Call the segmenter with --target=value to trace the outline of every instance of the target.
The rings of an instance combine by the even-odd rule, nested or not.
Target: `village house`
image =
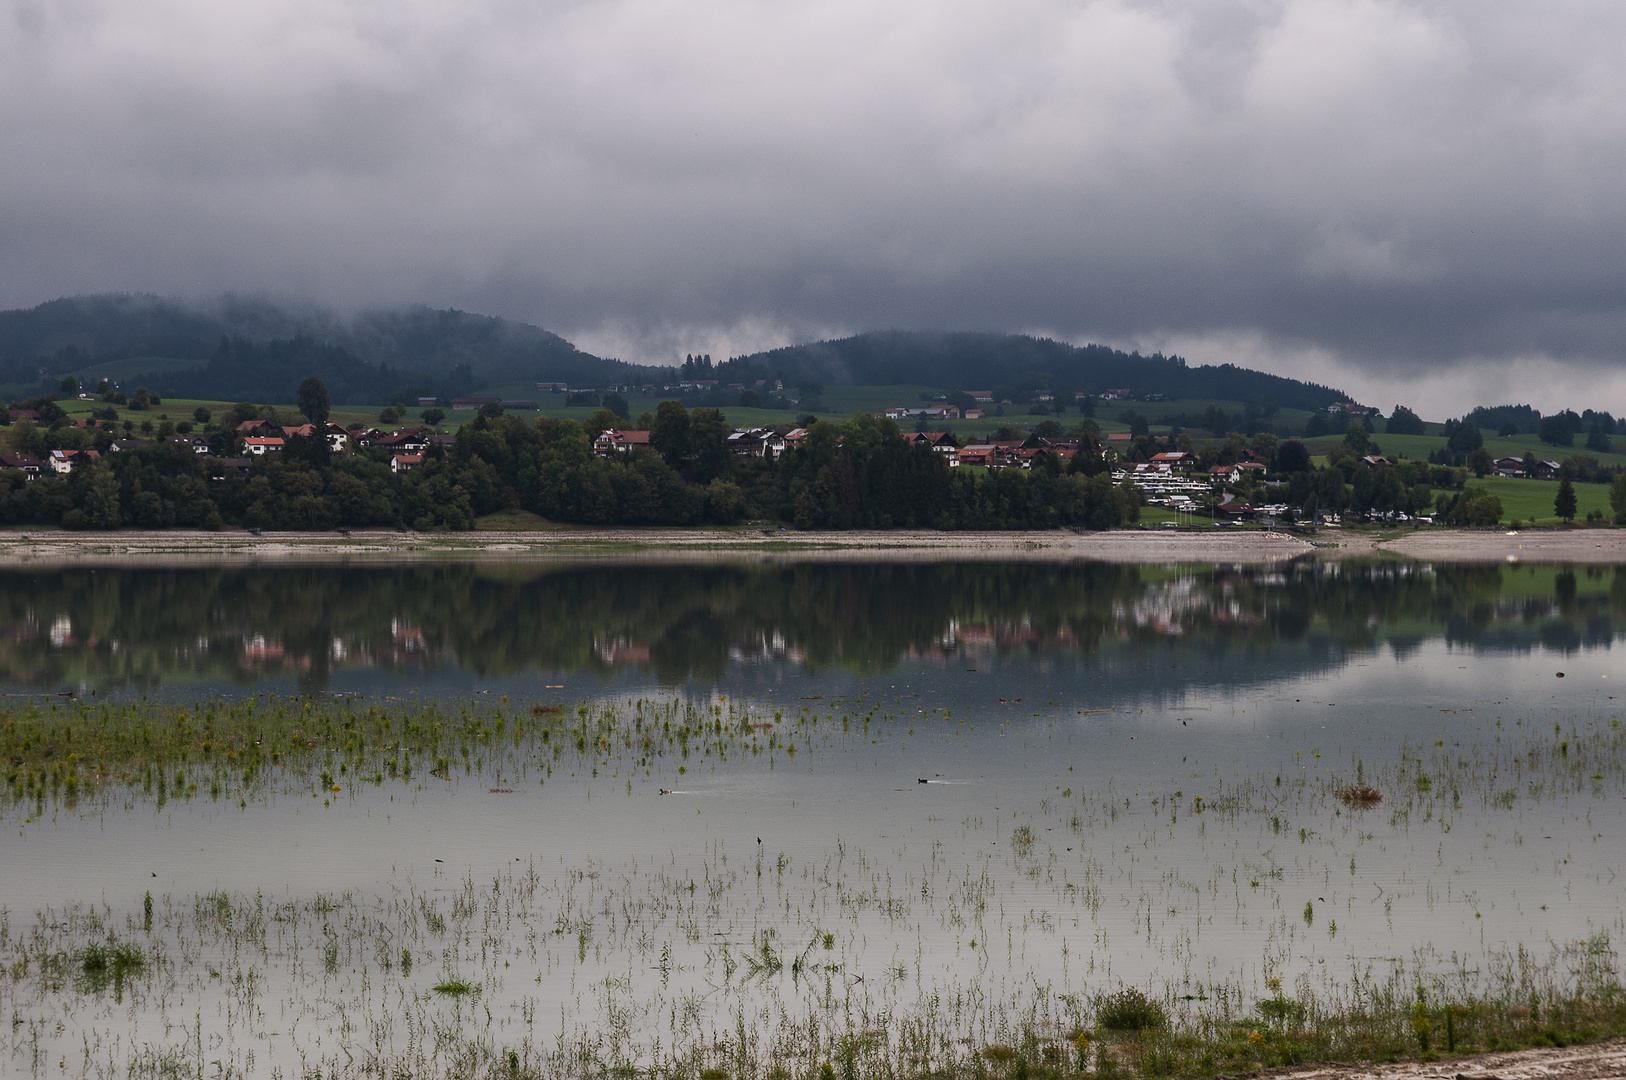
[[[1360,458],[1360,460],[1367,469],[1374,471],[1380,467],[1389,466],[1393,464],[1390,460],[1384,457],[1368,455]]]
[[[371,440],[371,445],[397,453],[411,454],[422,453],[429,445],[430,441],[425,429],[420,427],[402,429],[390,435],[376,435]]]
[[[248,473],[254,459],[247,457],[211,457],[208,463],[212,479],[220,480],[235,475],[239,476]]]
[[[1239,462],[1236,467],[1243,476],[1250,476],[1256,479],[1262,479],[1268,474],[1268,467],[1263,463],[1251,461]]]
[[[42,464],[39,460],[28,455],[8,455],[0,454],[0,469],[13,469],[24,472],[26,482],[31,482],[41,474]]]
[[[344,451],[349,441],[349,433],[339,425],[328,423],[319,425],[307,423],[307,424],[285,430],[285,436],[312,437],[320,436],[326,439],[332,452],[339,453]]]
[[[398,475],[409,471],[414,467],[422,463],[424,456],[421,452],[412,454],[396,454],[392,456],[391,463],[392,472]]]
[[[1500,477],[1522,477],[1524,473],[1524,463],[1522,457],[1499,457],[1493,461],[1493,468],[1494,474]]]
[[[1076,448],[1058,447],[1040,445],[1032,447],[1022,448],[1014,451],[1014,461],[1023,469],[1031,469],[1036,462],[1044,455],[1050,455],[1063,464],[1067,463],[1077,453]]]
[[[49,452],[49,464],[52,471],[60,475],[69,474],[75,466],[81,463],[98,460],[101,456],[97,451],[91,450],[82,451],[57,449]]]
[[[244,452],[254,456],[262,456],[269,452],[279,452],[283,449],[285,444],[283,439],[279,437],[250,436],[244,439]]]
[[[1183,472],[1190,472],[1196,465],[1195,455],[1184,451],[1167,451],[1153,455],[1149,460],[1152,465],[1167,465],[1171,470]]]
[[[600,456],[609,457],[618,453],[627,454],[640,447],[645,448],[649,446],[649,431],[606,429],[597,436],[593,443],[594,452]]]
[[[207,454],[211,451],[208,440],[202,436],[184,435],[173,435],[165,438],[161,441],[184,447],[195,454]]]
[[[957,451],[950,461],[951,468],[963,465],[982,466],[992,468],[1003,468],[1018,463],[1019,443],[986,443],[969,445]]]
[[[1240,482],[1241,473],[1238,466],[1234,465],[1217,465],[1209,468],[1210,481],[1216,484],[1236,484]]]
[[[1257,516],[1255,508],[1248,502],[1238,500],[1236,496],[1228,494],[1220,503],[1214,506],[1213,510],[1215,518],[1223,518],[1231,520],[1252,520]]]
[[[770,457],[776,461],[783,453],[785,448],[785,438],[771,428],[749,428],[732,430],[726,441],[731,451],[737,456]]]
[[[905,437],[911,445],[925,445],[940,453],[951,455],[957,451],[953,435],[946,432],[921,432]]]

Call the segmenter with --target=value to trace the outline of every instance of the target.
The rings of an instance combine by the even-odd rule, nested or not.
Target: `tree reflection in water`
[[[492,678],[542,670],[607,676],[634,667],[664,686],[716,682],[737,664],[777,659],[818,671],[886,672],[910,657],[954,661],[983,654],[1093,654],[1101,650],[1185,650],[1193,655],[1268,658],[1312,638],[1345,653],[1387,645],[1403,656],[1431,637],[1484,650],[1573,650],[1609,644],[1626,606],[1626,569],[1299,562],[1268,567],[1152,566],[1022,562],[730,564],[697,565],[431,563],[395,568],[363,566],[112,568],[0,572],[0,677],[12,686],[45,689],[68,684],[147,691],[169,680],[218,680],[248,687],[268,678],[296,677],[302,690],[323,691],[337,671],[365,669],[407,675],[448,667]]]

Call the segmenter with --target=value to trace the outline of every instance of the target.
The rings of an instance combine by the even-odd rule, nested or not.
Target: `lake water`
[[[371,705],[434,699],[477,710],[585,703],[631,724],[721,725],[684,756],[643,754],[629,725],[588,754],[516,739],[447,774],[313,791],[311,768],[290,767],[253,790],[159,802],[136,788],[68,805],[13,800],[0,839],[1,1068],[23,1075],[350,1075],[455,1072],[461,1055],[584,1075],[691,1061],[743,1073],[739,1061],[815,1061],[841,1036],[865,1032],[926,1065],[1033,1026],[1063,1034],[1102,992],[1136,985],[1176,1010],[1247,1013],[1273,978],[1307,1001],[1423,983],[1468,994],[1543,988],[1611,951],[1623,933],[1626,793],[1613,647],[1626,623],[1626,570],[1301,562],[1264,568],[1031,563],[643,565],[610,563],[0,571],[0,680],[9,702],[336,696]],[[126,988],[87,987],[48,966],[111,934],[156,958]],[[1375,788],[1375,805],[1339,798],[1351,786]],[[434,992],[462,979],[478,992]]]

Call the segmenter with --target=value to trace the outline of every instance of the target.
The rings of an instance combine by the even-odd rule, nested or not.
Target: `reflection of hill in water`
[[[14,686],[53,687],[68,683],[141,689],[178,681],[255,685],[271,678],[321,690],[338,674],[420,681],[436,672],[495,679],[544,670],[678,686],[751,681],[754,668],[865,678],[896,671],[934,671],[950,685],[976,678],[965,668],[1023,668],[1060,679],[1150,680],[1147,692],[1193,684],[1242,687],[1337,668],[1352,654],[1387,646],[1403,657],[1432,638],[1489,651],[1576,650],[1610,645],[1626,602],[1626,577],[1612,570],[1304,563],[1266,568],[1024,564],[625,565],[556,567],[437,564],[388,569],[369,567],[118,569],[0,573],[0,676]]]

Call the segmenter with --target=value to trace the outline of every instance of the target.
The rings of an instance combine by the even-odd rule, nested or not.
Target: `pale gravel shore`
[[[1393,1063],[1330,1063],[1318,1066],[1291,1066],[1265,1070],[1258,1074],[1278,1080],[1619,1080],[1626,1075],[1626,1040],[1615,1039],[1593,1045],[1487,1053],[1446,1058],[1430,1063],[1416,1061]]]
[[[1626,530],[1607,529],[1467,530],[1416,531],[1374,546],[1377,551],[1390,552],[1420,561],[1455,562],[1522,562],[1596,564],[1626,564]]]
[[[1192,562],[1265,563],[1295,558],[1315,550],[1306,540],[1280,532],[1182,533],[1129,530],[1101,533],[1075,533],[1068,531],[961,533],[910,531],[815,533],[772,530],[573,529],[543,532],[428,534],[370,531],[336,534],[270,533],[257,537],[245,532],[124,531],[98,535],[44,531],[0,533],[0,565],[185,565],[193,563],[274,563],[458,559],[582,561],[627,558],[683,561],[784,559],[864,561],[979,560],[1093,561],[1164,563]]]
[[[827,561],[1029,560],[1067,562],[1265,564],[1311,555],[1320,558],[1398,557],[1427,562],[1510,562],[1626,564],[1626,530],[1596,529],[1512,531],[1420,530],[1383,541],[1374,534],[1324,529],[1311,538],[1282,532],[1117,530],[1098,534],[1066,531],[948,533],[925,531],[847,532],[796,532],[760,529],[561,529],[550,531],[419,534],[390,531],[357,531],[350,534],[142,531],[93,534],[43,530],[0,532],[0,566],[56,566],[322,563],[454,560],[568,562],[628,560],[685,562],[764,560]]]

